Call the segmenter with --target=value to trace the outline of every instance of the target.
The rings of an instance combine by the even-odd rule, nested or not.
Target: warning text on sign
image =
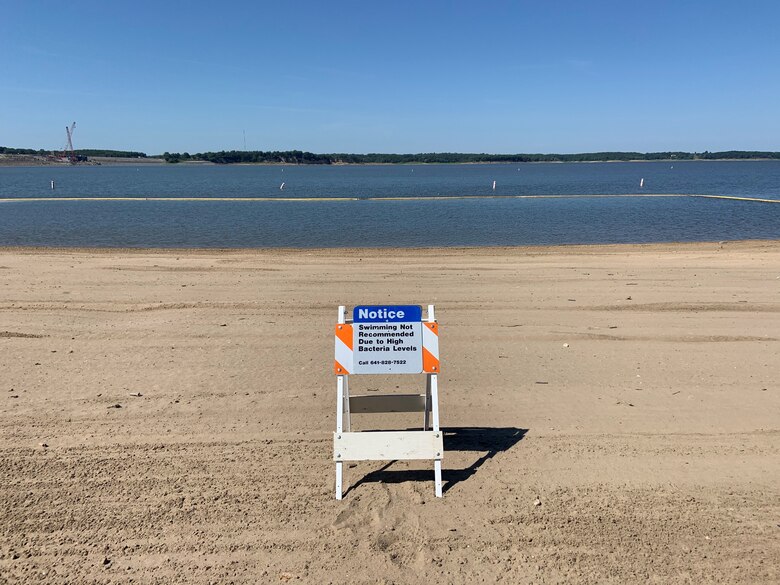
[[[354,373],[363,374],[412,373],[422,373],[422,326],[420,322],[407,322],[365,323],[357,322],[353,324],[354,360]]]

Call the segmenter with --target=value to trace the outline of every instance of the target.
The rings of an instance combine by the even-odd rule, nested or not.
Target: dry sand
[[[715,244],[446,250],[204,251],[0,250],[0,583],[778,583],[780,558],[780,242]],[[441,328],[441,411],[445,433],[444,499],[433,498],[432,472],[426,462],[359,463],[345,471],[350,490],[341,503],[333,499],[332,433],[335,423],[332,328],[338,303],[435,303]],[[352,391],[419,390],[420,376],[354,377]],[[352,420],[358,428],[405,428],[419,423],[417,415],[366,415]]]

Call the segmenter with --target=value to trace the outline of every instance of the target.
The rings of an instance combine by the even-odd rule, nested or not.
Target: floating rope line
[[[0,198],[0,203],[27,202],[347,202],[370,201],[430,201],[496,199],[582,199],[605,198],[679,198],[686,197],[716,199],[768,203],[780,203],[780,199],[773,199],[716,195],[686,194],[594,194],[592,195],[473,195],[451,196],[419,196],[361,197],[198,197],[36,197]]]
[[[694,197],[713,199],[733,200],[740,201],[756,202],[767,203],[780,203],[780,199],[769,199],[763,198],[743,197],[734,196],[712,195],[691,195]]]

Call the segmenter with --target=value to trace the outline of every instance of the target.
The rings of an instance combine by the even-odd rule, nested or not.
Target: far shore
[[[537,161],[519,162],[497,161],[473,162],[411,162],[389,163],[385,162],[357,163],[336,162],[329,164],[305,164],[288,162],[228,163],[221,164],[208,161],[193,160],[168,163],[163,158],[149,157],[142,158],[114,157],[89,157],[88,161],[72,164],[68,162],[50,160],[44,156],[34,155],[0,155],[0,167],[22,167],[121,166],[238,166],[402,166],[430,166],[441,165],[452,166],[475,165],[539,165],[627,163],[658,163],[671,164],[713,162],[767,162],[779,160],[770,158],[734,158],[712,159],[663,159],[649,160],[643,159],[592,161]]]

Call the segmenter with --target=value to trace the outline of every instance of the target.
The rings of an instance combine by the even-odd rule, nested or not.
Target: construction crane
[[[63,153],[63,157],[69,160],[71,164],[75,164],[77,162],[77,158],[74,151],[72,140],[73,133],[76,125],[74,121],[71,126],[66,128],[67,143],[65,152]]]

